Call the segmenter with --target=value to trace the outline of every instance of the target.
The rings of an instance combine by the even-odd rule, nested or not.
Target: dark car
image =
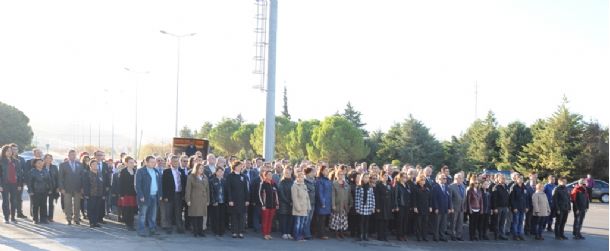
[[[600,180],[595,180],[595,184],[592,190],[592,199],[597,199],[604,203],[608,203],[609,199],[609,185],[607,182]],[[574,186],[578,181],[574,181],[574,182],[568,184],[567,187],[570,194]]]

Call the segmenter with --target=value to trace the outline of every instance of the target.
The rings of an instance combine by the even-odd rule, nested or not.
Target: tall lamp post
[[[138,90],[139,80],[137,80],[135,86],[135,116],[134,120],[135,118],[134,143],[134,147],[133,152],[134,150],[134,157],[137,162],[138,158],[138,153],[139,155],[138,148]],[[130,68],[126,67],[124,67],[125,70],[133,74],[149,74],[149,71],[136,71]]]
[[[185,37],[190,37],[196,35],[196,33],[191,33],[180,35],[178,35],[162,30],[159,31],[163,34],[165,34],[174,37],[177,41],[177,63],[176,84],[176,101],[175,122],[175,137],[179,136],[178,135],[178,118],[179,92],[179,86],[180,64],[180,53],[181,39]]]

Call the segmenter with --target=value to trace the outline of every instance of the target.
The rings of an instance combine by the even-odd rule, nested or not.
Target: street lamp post
[[[180,51],[181,39],[185,37],[190,37],[196,35],[196,33],[191,33],[180,35],[178,35],[162,30],[159,31],[163,34],[169,35],[177,39],[177,63],[176,84],[176,101],[175,122],[175,137],[179,136],[178,135],[178,117],[179,109],[178,111],[179,103],[179,87],[180,65]]]
[[[137,162],[138,158],[138,153],[139,155],[138,148],[138,86],[139,80],[137,80],[135,86],[135,121],[134,146],[134,150],[133,148],[134,153],[134,157]],[[124,68],[125,70],[131,73],[136,74],[149,74],[149,71],[136,71],[132,69],[125,67]]]

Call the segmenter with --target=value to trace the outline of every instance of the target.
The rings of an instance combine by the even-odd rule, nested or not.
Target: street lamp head
[[[166,31],[162,30],[160,30],[160,33],[164,34],[168,34]]]
[[[124,67],[125,70],[127,71],[131,71],[128,67]]]
[[[196,33],[193,33],[189,34],[189,36],[193,36],[197,34]]]

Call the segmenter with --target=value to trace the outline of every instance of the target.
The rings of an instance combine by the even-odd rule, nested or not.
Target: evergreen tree
[[[184,126],[180,131],[179,133],[180,137],[185,138],[193,138],[193,134],[191,130],[185,125]]]
[[[361,121],[361,119],[362,113],[356,110],[355,109],[351,104],[351,102],[348,102],[344,111],[341,115],[342,116],[349,121],[355,125],[353,126],[355,126],[361,130],[362,134],[366,137],[369,133],[363,128],[366,124]]]
[[[520,170],[535,170],[547,174],[552,174],[564,176],[572,176],[577,167],[575,161],[577,157],[581,154],[583,147],[583,134],[585,130],[581,115],[572,113],[567,108],[568,100],[564,97],[563,101],[554,114],[544,122],[532,127],[532,131],[533,141],[525,146],[522,154],[519,159]]]
[[[489,111],[485,119],[486,120],[477,119],[468,129],[463,139],[468,146],[467,156],[468,160],[481,169],[484,168],[494,168],[496,163],[499,161],[499,148],[498,143],[499,133],[497,129],[497,123],[493,112]]]
[[[282,116],[286,117],[286,118],[290,119],[291,117],[288,111],[288,106],[287,93],[287,89],[288,88],[284,87],[283,98],[283,107]]]
[[[509,124],[505,127],[501,127],[499,131],[500,135],[498,142],[500,149],[500,156],[502,161],[504,165],[510,166],[514,166],[517,162],[519,153],[523,150],[523,147],[532,141],[532,135],[530,129],[524,124],[518,121]]]

